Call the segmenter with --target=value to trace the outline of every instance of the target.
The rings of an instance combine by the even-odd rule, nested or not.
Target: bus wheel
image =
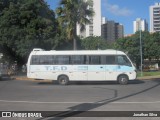
[[[118,80],[119,84],[124,85],[126,85],[128,82],[128,76],[126,75],[120,75],[118,78]]]
[[[69,78],[67,76],[63,75],[62,75],[58,77],[58,81],[60,85],[67,85],[69,82]]]

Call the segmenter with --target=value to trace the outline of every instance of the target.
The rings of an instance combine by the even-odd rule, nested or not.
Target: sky
[[[150,6],[155,4],[156,2],[160,2],[160,0],[101,0],[102,17],[106,17],[108,21],[109,20],[114,20],[114,21],[119,23],[123,25],[124,27],[124,34],[133,34],[133,21],[137,20],[136,19],[136,18],[140,18],[145,19],[148,23],[148,28],[150,28],[150,23],[149,25],[150,20],[149,15],[149,8]],[[59,5],[60,0],[46,0],[51,9],[55,10]]]

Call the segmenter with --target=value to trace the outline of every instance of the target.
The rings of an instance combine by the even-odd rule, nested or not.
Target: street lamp
[[[141,37],[142,39],[141,31],[141,27],[140,30],[140,55],[141,59],[140,57],[141,61],[141,69],[140,67],[141,71],[141,76],[143,76],[143,60],[142,47],[142,41]]]

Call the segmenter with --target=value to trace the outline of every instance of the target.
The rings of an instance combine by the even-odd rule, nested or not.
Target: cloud
[[[128,9],[129,8],[124,8],[126,7],[122,8],[118,5],[114,4],[109,4],[108,1],[105,0],[104,5],[104,6],[108,12],[109,12],[117,16],[129,16],[133,14],[133,11]]]

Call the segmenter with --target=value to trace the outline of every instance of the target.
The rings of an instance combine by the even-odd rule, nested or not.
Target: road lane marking
[[[160,101],[155,101],[151,102],[113,102],[111,103],[118,104],[148,104],[153,103],[151,104],[156,103],[160,103]]]
[[[60,103],[64,104],[69,103],[69,104],[73,104],[76,103],[74,104],[85,103],[95,103],[93,102],[46,102],[32,101],[16,101],[4,100],[0,100],[0,102],[13,103],[41,103],[54,104],[62,104]]]
[[[106,104],[103,102],[47,102],[33,101],[18,101],[4,100],[0,100],[0,102],[11,103],[26,103],[41,104],[81,104],[85,103],[94,104]],[[160,103],[160,101],[154,101],[150,102],[107,102],[106,103],[107,103],[112,104],[155,104]]]

